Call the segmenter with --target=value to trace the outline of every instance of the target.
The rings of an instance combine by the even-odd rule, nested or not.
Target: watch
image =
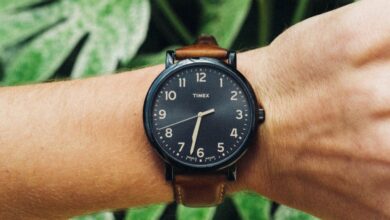
[[[222,202],[226,191],[226,183],[236,180],[236,163],[246,151],[258,127],[265,119],[265,112],[257,103],[255,95],[249,83],[236,68],[236,52],[223,49],[219,47],[214,37],[210,36],[200,36],[194,44],[172,51],[167,51],[165,63],[166,67],[153,82],[146,96],[143,115],[146,134],[151,144],[165,162],[165,178],[172,183],[176,202],[189,206],[207,206],[216,205]]]

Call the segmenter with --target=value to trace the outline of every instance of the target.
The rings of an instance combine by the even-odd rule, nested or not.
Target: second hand
[[[169,127],[179,124],[184,122],[198,117],[197,115],[190,117],[174,123],[170,124],[160,128],[157,128],[157,130],[162,130]]]
[[[198,117],[198,114],[195,115],[190,117],[174,123],[164,126],[160,128],[157,128],[157,130],[162,130],[169,127],[182,123],[187,121]],[[214,107],[213,109],[210,109],[201,113],[204,115],[206,115],[214,112],[215,111]]]

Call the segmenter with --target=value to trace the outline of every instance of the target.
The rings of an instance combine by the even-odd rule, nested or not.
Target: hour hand
[[[203,112],[198,113],[198,116],[201,117],[215,112],[215,109],[213,108],[208,110],[207,110]]]

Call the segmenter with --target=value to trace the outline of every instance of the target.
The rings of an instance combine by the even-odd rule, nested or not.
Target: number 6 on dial
[[[200,158],[204,157],[204,148],[198,148],[197,152],[197,156]]]

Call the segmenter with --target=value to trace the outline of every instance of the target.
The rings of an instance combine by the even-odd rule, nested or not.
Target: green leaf
[[[179,220],[198,220],[202,219],[203,220],[211,220],[213,217],[216,210],[216,207],[198,208],[192,208],[186,207],[182,205],[179,205],[177,209],[177,214],[176,212],[177,218]]]
[[[89,215],[81,216],[72,218],[71,220],[115,220],[115,219],[114,215],[110,212],[102,212],[98,213]]]
[[[285,206],[281,205],[277,210],[274,217],[275,220],[319,220],[319,219],[315,217],[298,210]]]
[[[8,11],[24,7],[32,5],[43,1],[41,0],[1,0],[0,7],[0,11]]]
[[[272,14],[271,6],[272,2],[268,0],[257,0],[259,19],[259,46],[265,46],[269,44],[269,40],[271,29],[271,12]]]
[[[149,0],[103,0],[99,1],[87,0],[59,0],[53,3],[14,14],[0,13],[0,19],[5,23],[0,28],[0,52],[5,62],[5,84],[10,85],[43,81],[48,79],[61,65],[80,41],[83,36],[88,36],[81,49],[72,72],[72,77],[81,77],[100,74],[105,74],[114,72],[120,60],[128,61],[132,59],[145,39],[150,16]],[[22,41],[33,36],[37,36],[23,45],[17,45]]]
[[[155,65],[164,63],[165,59],[166,51],[160,51],[162,52],[151,54],[145,54],[137,56],[132,60],[128,66],[131,68],[145,67],[146,66]]]
[[[40,37],[35,39],[32,43],[22,49],[16,56],[10,64],[6,66],[5,73],[6,71],[4,82],[9,85],[14,85],[20,83],[42,81],[48,79],[52,74],[62,63],[82,36],[83,33],[74,26],[76,26],[75,21],[59,25],[51,30],[50,32],[47,32]]]
[[[304,19],[306,14],[307,14],[307,10],[310,3],[310,0],[298,0],[298,3],[295,10],[292,20],[292,25],[293,25],[303,20]]]
[[[112,32],[102,33],[98,34],[97,31],[89,37],[84,47],[81,51],[79,55],[72,74],[72,77],[76,78],[95,75],[100,74],[109,74],[116,68],[118,61],[119,55],[118,57],[116,45],[109,42],[119,42],[118,35]],[[110,37],[112,41],[108,40]]]
[[[271,202],[268,200],[262,197],[257,194],[250,192],[240,192],[233,195],[232,199],[240,216],[243,220],[251,220],[255,219],[260,220],[268,220],[271,207]]]
[[[123,7],[127,9],[124,13],[126,14],[126,20],[124,21],[127,25],[125,42],[123,54],[120,57],[124,63],[128,63],[137,53],[139,48],[146,38],[149,22],[151,15],[151,11],[149,1],[145,0],[136,0],[133,4],[137,6],[132,6]],[[131,1],[123,1],[128,4]]]
[[[137,68],[154,65],[161,64],[163,64],[165,61],[166,51],[168,50],[172,50],[179,47],[180,46],[171,46],[173,47],[166,48],[161,51],[157,53],[146,54],[142,54],[135,57],[134,58],[130,63],[126,65],[129,68]]]
[[[205,0],[200,2],[202,6],[202,10],[200,22],[201,26],[198,34],[210,34],[216,37],[218,41],[219,45],[225,48],[229,48],[237,36],[246,18],[250,8],[251,0],[242,0],[238,1],[224,0]]]
[[[76,78],[86,76],[109,73],[116,68],[120,59],[127,61],[131,60],[142,43],[146,35],[146,31],[150,15],[149,12],[150,10],[148,2],[144,0],[120,1],[113,1],[111,0],[109,4],[105,5],[97,14],[94,22],[90,22],[90,37],[87,41],[86,45],[81,52],[75,66],[72,76]],[[148,18],[146,19],[140,19],[141,18]]]
[[[145,207],[136,208],[132,208],[128,210],[126,216],[125,220],[157,220],[160,218],[164,211],[166,207],[166,205],[164,204],[160,204],[156,205],[153,205]]]
[[[45,7],[37,10],[25,11],[20,13],[12,14],[0,14],[0,21],[1,22],[0,29],[0,50],[5,48],[16,44],[32,35],[41,31],[55,24],[64,18],[63,14],[59,7]],[[50,14],[52,16],[47,16]]]

